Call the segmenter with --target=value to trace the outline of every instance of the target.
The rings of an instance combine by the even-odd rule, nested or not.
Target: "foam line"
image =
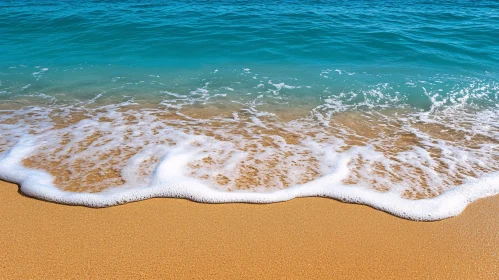
[[[478,199],[499,194],[499,173],[490,174],[481,178],[451,189],[436,197],[428,199],[414,200],[402,198],[398,194],[390,192],[379,192],[368,188],[347,186],[342,185],[341,181],[348,173],[347,160],[340,160],[333,172],[323,177],[305,184],[269,193],[245,192],[225,192],[212,189],[198,180],[181,176],[179,171],[189,162],[190,155],[183,146],[168,153],[154,171],[152,182],[147,186],[132,189],[120,188],[109,189],[99,193],[78,193],[59,190],[53,184],[53,176],[43,171],[22,167],[21,160],[36,147],[34,140],[24,138],[9,150],[0,155],[0,179],[20,184],[20,190],[26,195],[53,202],[72,205],[82,205],[90,207],[105,207],[157,197],[185,198],[194,201],[208,203],[231,203],[235,202],[256,203],[269,203],[285,201],[300,197],[327,197],[350,203],[364,204],[402,218],[419,221],[431,221],[444,219],[460,214],[468,204]]]

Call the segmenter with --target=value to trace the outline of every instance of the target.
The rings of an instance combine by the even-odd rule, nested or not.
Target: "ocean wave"
[[[12,111],[3,111],[0,118],[1,142],[0,178],[21,184],[22,193],[55,202],[102,207],[153,197],[181,197],[203,202],[243,202],[266,203],[306,196],[324,196],[355,203],[363,203],[401,217],[417,220],[443,219],[458,214],[473,200],[498,193],[497,179],[499,152],[498,109],[475,111],[471,108],[425,112],[396,110],[351,111],[333,114],[326,124],[318,121],[311,115],[285,121],[280,114],[262,112],[255,108],[238,107],[211,115],[201,115],[197,109],[184,108],[180,111],[167,111],[138,106],[132,102],[95,108],[73,107],[47,108],[33,107]]]

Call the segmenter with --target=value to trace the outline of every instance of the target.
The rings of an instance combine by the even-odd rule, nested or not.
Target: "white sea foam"
[[[283,122],[266,102],[271,99],[288,104],[287,93],[299,90],[303,85],[289,85],[264,78],[250,86],[263,90],[245,95],[247,88],[241,93],[238,83],[215,85],[205,81],[180,92],[160,91],[164,100],[159,103],[160,109],[128,107],[138,105],[133,98],[119,104],[88,108],[57,105],[53,96],[41,94],[23,95],[54,101],[44,107],[29,107],[19,110],[0,110],[0,178],[19,183],[24,194],[60,203],[103,207],[155,197],[179,197],[209,203],[241,202],[268,203],[307,196],[329,197],[348,202],[365,204],[407,219],[420,220],[437,220],[457,215],[470,203],[478,199],[499,193],[499,106],[481,108],[477,103],[497,98],[498,84],[475,81],[464,87],[454,87],[443,96],[440,82],[408,81],[411,85],[424,86],[421,90],[432,104],[432,108],[425,112],[407,110],[401,105],[406,101],[395,85],[384,83],[374,84],[360,90],[347,90],[339,93],[325,87],[321,104],[310,111],[310,116]],[[225,114],[202,118],[201,106],[216,106],[220,104]],[[335,72],[329,69],[320,74],[325,78]],[[86,104],[102,97],[98,94]]]
[[[154,170],[150,184],[146,187],[130,189],[119,188],[109,189],[96,194],[88,193],[78,193],[62,191],[53,185],[53,177],[44,171],[29,169],[22,166],[21,162],[36,146],[35,139],[24,138],[0,157],[0,177],[4,180],[15,182],[21,184],[21,191],[27,195],[50,201],[67,204],[95,207],[104,207],[156,197],[163,197],[186,198],[194,201],[210,203],[244,202],[255,203],[269,203],[289,200],[294,198],[311,196],[328,197],[346,202],[365,204],[403,218],[426,221],[443,219],[457,215],[463,211],[468,204],[478,199],[499,193],[499,173],[490,174],[478,180],[473,180],[445,192],[437,197],[429,199],[411,200],[402,198],[395,193],[389,192],[382,193],[377,191],[361,187],[349,187],[342,185],[341,180],[348,174],[347,158],[331,159],[337,163],[328,175],[308,183],[269,193],[241,192],[227,192],[215,190],[198,180],[181,175],[188,164],[198,151],[192,149],[183,145],[178,146],[166,153],[161,161]],[[199,140],[194,137],[190,141]]]
[[[297,120],[287,123],[268,122],[266,118],[276,118],[275,114],[259,111],[253,106],[232,114],[233,118],[213,120],[219,128],[221,122],[228,122],[225,129],[212,127],[211,121],[191,118],[184,120],[162,120],[154,117],[156,110],[122,113],[132,101],[98,108],[91,116],[65,128],[54,129],[50,109],[33,107],[20,111],[4,111],[0,118],[2,137],[0,145],[5,150],[0,156],[0,178],[20,184],[22,193],[42,199],[59,203],[103,207],[155,197],[176,197],[211,203],[241,202],[268,203],[308,196],[328,197],[347,202],[365,204],[401,217],[414,220],[435,220],[447,218],[461,213],[468,204],[478,199],[499,193],[499,174],[497,170],[497,112],[489,111],[452,113],[452,118],[447,118],[449,112],[438,115],[427,113],[400,116],[379,125],[379,129],[392,127],[394,121],[402,123],[396,133],[413,135],[419,144],[406,147],[399,151],[391,151],[388,143],[396,138],[366,138],[364,144],[348,145],[344,142],[354,136],[363,138],[348,127],[332,126],[334,133],[328,134],[306,120]],[[23,167],[23,160],[38,155],[45,161],[60,162],[77,180],[83,175],[77,173],[83,158],[87,163],[83,168],[103,170],[114,161],[105,154],[117,148],[132,151],[130,155],[121,154],[113,167],[119,171],[120,179],[103,179],[101,183],[115,187],[95,189],[96,193],[65,191],[55,186],[55,179],[46,170]],[[418,126],[418,121],[451,129],[463,135],[463,141],[475,141],[476,148],[464,147],[459,141],[442,139]],[[300,142],[294,143],[277,134],[255,134],[254,126],[271,131],[278,129],[285,133],[302,134]],[[409,191],[435,193],[433,198],[409,199],[402,195]],[[244,176],[255,186],[245,190],[234,189],[234,182]],[[61,117],[73,116],[72,108],[59,108]],[[245,125],[241,132],[230,133],[233,122]],[[338,114],[330,114],[322,120],[328,125]],[[457,186],[452,180],[457,175],[463,178]],[[199,89],[190,94],[205,95],[207,91]],[[319,109],[324,113],[335,108],[326,106]],[[132,124],[125,122],[131,115],[137,120]],[[376,184],[390,187],[383,190],[375,189]],[[358,180],[352,184],[344,181],[351,177]],[[419,178],[423,178],[428,186],[420,186]],[[215,136],[204,135],[198,131],[212,132]],[[285,176],[284,182],[271,172]],[[380,166],[387,174],[378,174]],[[311,131],[318,133],[314,136],[307,136]],[[401,178],[392,178],[393,171]],[[103,116],[111,121],[101,122]],[[170,94],[183,99],[184,95]],[[365,122],[374,119],[367,115]],[[218,185],[220,178],[226,183]],[[86,144],[95,135],[99,136]]]
[[[34,73],[33,71],[32,76],[36,78],[36,80],[38,80],[44,75],[42,74],[50,69],[48,68],[40,68],[40,66],[36,66],[35,68],[40,70],[35,72]]]
[[[21,91],[23,91],[27,89],[32,85],[30,84],[28,84],[24,86],[21,88]]]

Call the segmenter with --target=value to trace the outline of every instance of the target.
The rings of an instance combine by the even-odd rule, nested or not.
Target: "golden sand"
[[[54,204],[19,195],[17,185],[0,182],[0,279],[159,278],[232,279],[236,278],[327,279],[343,278],[394,279],[499,279],[499,196],[484,199],[469,206],[462,215],[442,221],[427,223],[403,220],[365,206],[340,203],[331,199],[313,198],[296,199],[288,202],[265,205],[239,204],[203,204],[177,199],[153,199],[110,208],[98,209]]]

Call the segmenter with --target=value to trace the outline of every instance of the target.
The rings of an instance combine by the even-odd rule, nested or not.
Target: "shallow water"
[[[174,196],[209,202],[274,202],[301,196],[325,196],[369,205],[407,218],[429,220],[456,215],[472,200],[499,192],[499,163],[499,37],[499,4],[494,1],[401,1],[255,1],[223,1],[215,4],[208,1],[123,1],[119,3],[79,2],[8,1],[0,3],[0,113],[0,178],[20,183],[22,191],[30,195],[62,203],[105,206],[157,196]]]

